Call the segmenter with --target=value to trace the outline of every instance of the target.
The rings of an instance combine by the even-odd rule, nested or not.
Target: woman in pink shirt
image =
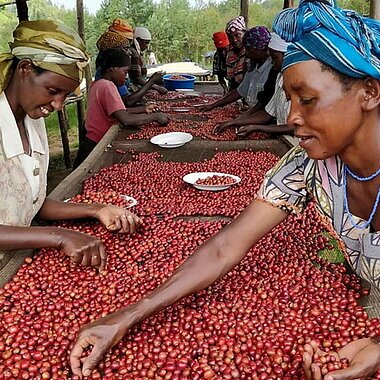
[[[77,157],[73,166],[75,170],[87,157],[113,124],[119,124],[124,127],[135,127],[150,122],[155,121],[162,125],[167,123],[167,119],[166,115],[160,112],[154,113],[154,105],[145,106],[130,108],[127,110],[119,93],[117,87],[124,83],[130,64],[130,57],[125,49],[110,49],[100,53],[97,62],[101,70],[101,78],[93,82],[90,88],[88,99],[88,107],[86,123],[85,125],[87,133],[80,145]]]

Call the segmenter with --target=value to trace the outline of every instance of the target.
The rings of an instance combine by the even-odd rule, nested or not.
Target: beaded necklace
[[[364,229],[368,227],[371,223],[376,212],[380,199],[380,186],[379,188],[373,208],[370,214],[369,219],[361,224],[357,224],[354,220],[348,206],[347,187],[347,173],[355,179],[361,182],[369,181],[377,177],[380,173],[380,167],[376,172],[371,175],[367,177],[361,177],[352,172],[346,164],[344,167],[343,179],[344,197],[344,208],[347,213],[351,223],[355,227],[360,229]]]

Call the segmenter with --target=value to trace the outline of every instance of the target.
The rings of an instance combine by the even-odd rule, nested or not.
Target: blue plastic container
[[[196,77],[188,74],[164,74],[163,79],[164,85],[167,90],[186,89],[192,89],[194,88],[194,84]],[[174,76],[181,76],[187,78],[185,79],[170,79]]]

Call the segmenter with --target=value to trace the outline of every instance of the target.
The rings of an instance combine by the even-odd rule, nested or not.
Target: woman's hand
[[[155,104],[150,104],[145,106],[145,113],[149,114],[155,112],[159,112],[159,107]]]
[[[168,91],[165,87],[159,86],[158,86],[156,90],[160,93],[158,94],[164,95],[168,93]]]
[[[95,218],[99,220],[110,232],[129,233],[133,234],[136,230],[142,223],[141,219],[139,217],[123,208],[112,205],[107,205],[102,207],[95,213]]]
[[[205,105],[204,105],[198,108],[200,110],[198,111],[204,112],[208,112],[212,110],[213,110],[214,107],[213,104],[207,104]]]
[[[213,130],[213,133],[216,134],[221,133],[227,129],[227,128],[235,126],[235,119],[219,123],[216,124]]]
[[[242,126],[236,129],[236,135],[240,138],[244,138],[257,131],[258,131],[258,129],[256,125],[245,125],[247,126]]]
[[[161,112],[159,112],[155,114],[156,118],[155,117],[156,122],[157,122],[161,125],[166,125],[168,123],[168,119],[167,115]]]
[[[73,373],[81,378],[84,376],[90,376],[91,373],[108,350],[120,341],[126,333],[129,328],[133,326],[133,306],[126,309],[111,314],[83,327],[80,331],[77,339],[70,353],[70,365]],[[93,346],[90,355],[84,359],[81,357],[84,351],[88,346]],[[129,314],[127,310],[132,309]]]
[[[99,273],[105,269],[107,255],[104,246],[100,240],[92,236],[80,232],[64,229],[59,229],[60,242],[57,248],[62,251],[73,261],[78,264],[81,264],[85,266],[92,266],[98,269]]]
[[[313,341],[309,344],[305,346],[305,351],[303,357],[303,366],[307,380],[345,380],[364,379],[371,376],[373,374],[380,368],[380,346],[369,339],[365,338],[349,343],[337,353],[338,358],[347,358],[349,361],[349,367],[345,369],[334,371],[327,374],[323,377],[321,373],[320,369],[317,365],[312,363],[312,358],[315,353],[322,356],[323,352],[318,347],[317,343]]]

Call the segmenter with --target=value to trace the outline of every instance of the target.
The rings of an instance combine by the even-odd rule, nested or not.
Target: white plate
[[[192,185],[196,188],[200,190],[215,191],[219,191],[227,189],[233,185],[239,183],[241,180],[241,178],[237,176],[229,174],[217,172],[198,172],[194,173],[191,173],[184,176],[183,179],[185,182]],[[204,179],[211,176],[215,176],[214,175],[222,176],[226,176],[230,177],[235,180],[235,183],[234,183],[230,185],[200,185],[195,183],[199,179]]]
[[[198,91],[194,91],[193,89],[177,89],[174,91],[185,94],[187,96],[195,97],[199,97],[202,93]]]
[[[179,113],[186,113],[191,111],[191,108],[187,107],[175,107],[171,108],[171,111]]]
[[[190,133],[180,132],[169,132],[171,133],[166,133],[158,135],[155,136],[150,139],[150,142],[161,147],[166,148],[174,148],[182,146],[193,139],[193,137]]]
[[[125,208],[127,209],[132,207],[138,204],[138,201],[134,198],[130,196],[126,195],[124,195],[120,194],[120,197],[125,199],[125,200],[130,202]]]
[[[124,195],[120,194],[119,196],[127,201],[130,201],[129,205],[123,208],[127,209],[132,207],[138,204],[138,201],[134,198],[130,196],[126,195]],[[63,201],[64,202],[68,202],[73,198],[68,198]]]

